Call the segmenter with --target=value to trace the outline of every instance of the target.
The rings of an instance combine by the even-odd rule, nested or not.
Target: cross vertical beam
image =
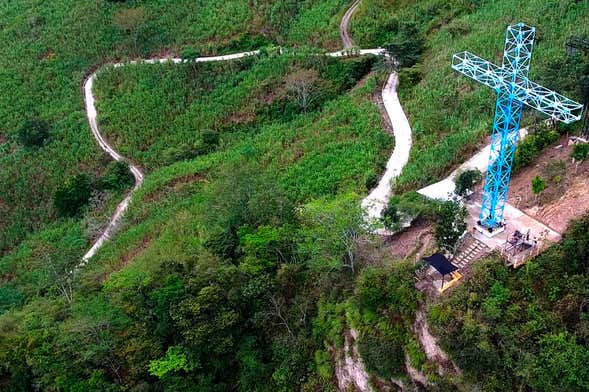
[[[523,103],[517,99],[515,89],[517,84],[527,78],[529,70],[535,32],[534,28],[520,23],[514,26],[509,26],[507,30],[503,60],[502,69],[506,71],[503,80],[507,88],[499,91],[497,95],[488,171],[486,175],[481,211],[479,218],[481,225],[492,230],[502,224],[504,208],[506,203],[515,149],[519,134],[519,129],[523,108]]]
[[[467,51],[455,54],[452,59],[452,68],[457,71],[495,90],[497,94],[491,149],[485,183],[479,224],[490,231],[503,224],[503,216],[511,173],[515,149],[519,134],[519,127],[524,104],[554,119],[568,124],[580,120],[583,105],[544,87],[528,79],[535,29],[520,23],[509,27],[508,26],[503,59],[501,68]]]

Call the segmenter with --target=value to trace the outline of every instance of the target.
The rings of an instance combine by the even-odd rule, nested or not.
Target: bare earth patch
[[[520,209],[530,216],[538,220],[559,233],[564,233],[571,221],[589,212],[589,164],[588,160],[577,165],[573,163],[571,157],[572,145],[568,145],[568,138],[562,137],[556,145],[548,147],[531,165],[519,171],[511,180],[508,202]],[[538,204],[531,188],[531,180],[538,175],[545,179],[547,187],[540,197]]]
[[[407,259],[413,261],[418,261],[434,244],[434,237],[433,233],[434,229],[432,224],[424,222],[414,222],[412,225],[400,233],[394,235],[386,239],[387,248],[394,259]]]

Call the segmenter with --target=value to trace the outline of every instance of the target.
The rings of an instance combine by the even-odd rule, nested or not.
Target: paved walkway
[[[101,133],[97,119],[98,114],[93,93],[93,84],[100,72],[109,67],[117,68],[130,65],[171,63],[178,64],[185,62],[182,58],[155,58],[107,64],[88,76],[83,83],[83,89],[86,115],[93,135],[101,149],[110,155],[115,161],[126,160],[135,179],[135,186],[118,205],[108,224],[99,237],[83,257],[79,266],[84,266],[112,236],[116,231],[130,203],[133,194],[143,183],[144,175],[140,167],[134,164],[115,150],[107,141]],[[195,58],[193,62],[213,62],[228,61],[258,55],[260,50],[255,50],[227,55]],[[343,50],[324,54],[330,57],[343,57],[353,55],[384,55],[384,49],[363,49],[355,51]],[[383,99],[389,100],[396,99],[396,74],[393,87],[383,91]]]
[[[408,120],[400,103],[396,90],[398,83],[398,76],[395,71],[390,75],[385,87],[382,92],[383,103],[393,128],[395,147],[386,165],[386,169],[378,184],[362,202],[362,207],[366,209],[369,220],[377,220],[382,217],[383,212],[387,207],[392,191],[392,180],[398,176],[408,161],[412,143],[412,131]]]
[[[417,191],[419,193],[429,198],[443,200],[448,200],[454,194],[456,177],[462,172],[472,169],[478,169],[482,174],[486,173],[488,167],[491,144],[489,144],[482,149],[461,165],[446,178],[436,183],[429,185]],[[520,132],[519,140],[521,140],[526,136],[528,132],[526,128],[522,128],[519,132]]]
[[[474,238],[478,240],[493,250],[503,251],[506,240],[517,230],[523,233],[530,232],[530,238],[538,238],[538,248],[534,249],[538,253],[550,244],[560,241],[561,234],[553,230],[539,221],[529,216],[509,203],[505,205],[504,216],[507,225],[505,231],[491,237],[478,231],[471,230],[477,225],[481,207],[481,194],[476,194],[471,196],[470,200],[464,202],[469,213],[467,223]],[[458,174],[466,170],[476,168],[484,174],[487,169],[491,145],[487,145],[443,180],[419,190],[419,193],[429,198],[441,200],[448,200],[454,195],[455,185],[455,180]],[[510,256],[514,259],[523,259],[532,255],[528,252]],[[527,129],[521,128],[519,141],[527,135]]]

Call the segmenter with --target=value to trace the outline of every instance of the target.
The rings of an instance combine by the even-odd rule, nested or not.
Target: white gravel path
[[[461,172],[472,169],[478,169],[483,175],[486,173],[489,163],[491,144],[489,144],[482,149],[461,165],[446,178],[436,183],[430,185],[418,190],[418,193],[431,199],[448,200],[454,195],[455,185],[455,179]],[[526,128],[521,128],[519,131],[519,137],[518,141],[521,141],[528,133]]]
[[[125,212],[128,208],[133,194],[143,183],[144,175],[140,167],[132,163],[126,158],[120,155],[105,139],[100,130],[97,120],[98,113],[95,104],[95,98],[93,94],[93,85],[98,74],[104,69],[110,67],[116,68],[129,65],[146,64],[161,64],[170,62],[175,64],[179,64],[186,61],[180,58],[153,58],[142,60],[135,60],[126,62],[106,64],[86,78],[83,85],[83,89],[86,115],[93,135],[101,149],[110,155],[116,161],[124,160],[128,162],[131,171],[135,179],[135,186],[120,203],[117,207],[108,224],[99,237],[83,257],[78,267],[84,266],[112,236],[120,224]],[[195,58],[194,62],[212,62],[233,60],[260,54],[258,50],[227,55]],[[384,49],[365,49],[352,52],[347,50],[325,53],[331,57],[342,57],[352,55],[384,55]],[[390,93],[383,92],[383,98],[386,107],[387,99],[391,100]],[[395,96],[391,99],[396,99],[396,94],[393,86],[391,91]],[[394,84],[396,87],[396,75]],[[390,78],[388,85],[392,82]]]
[[[386,165],[386,169],[378,184],[362,202],[362,206],[366,211],[368,220],[377,221],[382,217],[383,210],[387,207],[392,191],[392,182],[400,173],[409,160],[409,156],[412,144],[412,133],[410,125],[400,103],[396,90],[398,83],[398,76],[396,72],[392,72],[382,92],[383,104],[392,124],[395,141],[394,149]]]

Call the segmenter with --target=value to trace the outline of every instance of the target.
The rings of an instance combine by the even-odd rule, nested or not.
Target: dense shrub
[[[470,191],[473,191],[474,185],[481,180],[482,176],[480,171],[477,169],[473,169],[471,170],[467,170],[459,174],[456,179],[456,185],[455,192],[457,195],[464,196]]]
[[[383,214],[383,223],[387,229],[395,231],[401,229],[401,224],[420,219],[435,219],[436,215],[436,203],[415,192],[410,192],[402,195],[394,195],[390,198],[389,203]]]
[[[553,246],[518,270],[507,269],[501,259],[493,257],[475,264],[471,276],[451,295],[432,307],[429,314],[429,321],[436,334],[441,337],[441,342],[464,372],[464,380],[471,384],[468,390],[584,391],[589,385],[589,373],[585,370],[589,353],[586,345],[589,327],[586,294],[589,281],[587,274],[589,254],[589,216],[573,223],[565,235],[564,244]]]
[[[39,147],[44,145],[50,135],[50,128],[49,124],[45,121],[38,118],[33,118],[28,120],[21,126],[17,132],[17,139],[20,144],[26,147]]]
[[[105,189],[117,191],[121,191],[133,186],[135,181],[133,175],[130,170],[127,162],[120,160],[122,161],[113,161],[108,166],[105,175],[100,180],[100,185]]]
[[[86,206],[91,196],[92,188],[92,179],[86,174],[82,173],[68,179],[65,184],[56,191],[53,198],[54,206],[60,216],[68,217],[72,217],[80,214],[84,206]]]
[[[435,236],[438,246],[448,252],[453,253],[456,245],[459,239],[466,229],[466,224],[465,219],[467,215],[466,209],[458,203],[454,201],[446,201],[439,206],[438,215],[435,231]]]
[[[400,68],[411,67],[417,63],[424,47],[424,42],[416,25],[412,23],[405,23],[399,23],[393,39],[385,45],[385,48],[390,55],[394,58]]]
[[[514,171],[529,164],[548,146],[552,144],[558,140],[559,136],[558,132],[549,128],[542,124],[539,129],[534,133],[530,134],[523,139],[517,146],[514,157]]]
[[[373,333],[367,333],[360,338],[358,345],[358,350],[365,364],[368,371],[373,373],[382,378],[387,379],[404,373],[404,352],[402,344],[386,336],[380,336]]]
[[[572,155],[573,158],[578,161],[582,161],[586,159],[589,155],[589,143],[578,143],[573,146],[573,150]]]

